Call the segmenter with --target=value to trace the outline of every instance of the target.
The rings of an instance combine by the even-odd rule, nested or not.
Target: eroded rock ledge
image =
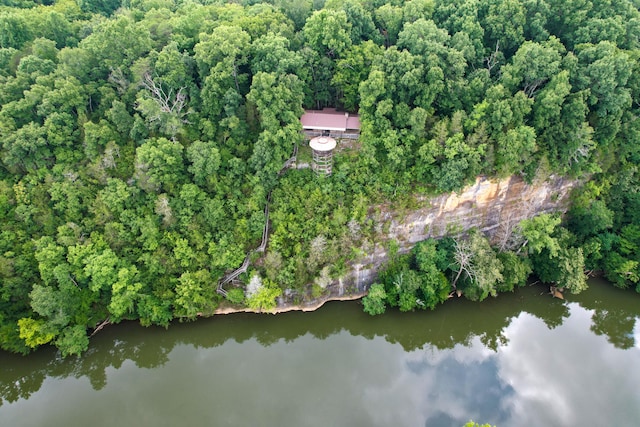
[[[255,310],[247,307],[240,308],[228,307],[221,307],[215,310],[214,315],[241,313],[259,313],[276,314],[294,311],[310,312],[318,309],[328,302],[333,301],[349,301],[358,300],[365,296],[367,292],[365,291],[340,295],[334,294],[332,289],[331,294],[319,298],[308,303],[296,304],[283,303],[278,305],[274,310],[266,311]]]

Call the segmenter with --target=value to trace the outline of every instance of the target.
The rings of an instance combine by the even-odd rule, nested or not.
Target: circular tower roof
[[[324,152],[333,150],[337,146],[336,141],[334,138],[323,136],[319,136],[311,139],[309,144],[312,149],[316,151]]]

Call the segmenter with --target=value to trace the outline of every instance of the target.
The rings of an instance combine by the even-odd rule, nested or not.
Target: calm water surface
[[[373,319],[362,313],[359,303],[331,303],[315,313],[293,313],[281,315],[231,315],[171,326],[170,330],[140,327],[133,323],[109,327],[93,339],[89,352],[81,358],[60,359],[53,350],[40,351],[26,358],[0,353],[0,426],[174,426],[460,426],[470,419],[499,426],[633,426],[640,421],[640,296],[592,280],[589,292],[561,301],[542,294],[544,289],[534,286],[478,304],[462,300],[451,300],[435,311],[404,314],[394,312]]]

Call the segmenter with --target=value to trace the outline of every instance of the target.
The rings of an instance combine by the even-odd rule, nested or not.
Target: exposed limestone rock
[[[475,184],[466,188],[460,193],[447,194],[423,201],[424,207],[406,215],[398,216],[392,214],[388,237],[410,245],[430,237],[438,238],[450,234],[475,228],[480,229],[496,243],[500,227],[516,225],[519,221],[542,213],[555,212],[565,212],[569,193],[576,182],[555,176],[542,183],[529,185],[517,176],[501,180],[489,180],[485,178],[478,178]]]
[[[474,184],[457,193],[447,194],[431,198],[424,197],[417,200],[420,207],[410,211],[381,207],[373,219],[378,222],[381,236],[362,258],[352,263],[349,271],[326,288],[326,293],[317,299],[300,304],[293,304],[283,299],[271,313],[278,313],[295,310],[312,311],[323,305],[326,301],[359,299],[365,295],[369,287],[376,279],[379,269],[388,260],[387,245],[390,240],[398,241],[400,253],[407,253],[418,242],[431,237],[437,238],[462,233],[473,228],[479,228],[498,246],[507,240],[515,226],[522,220],[539,214],[555,212],[564,213],[568,207],[569,193],[578,181],[553,176],[544,182],[528,184],[518,177],[494,180],[479,177]],[[220,307],[214,314],[225,314],[237,312],[260,312],[246,308]]]
[[[391,240],[395,240],[400,244],[399,252],[404,253],[409,252],[416,243],[430,237],[439,238],[464,232],[476,227],[489,236],[493,244],[499,245],[509,237],[514,227],[523,219],[527,219],[539,214],[555,212],[564,213],[568,206],[570,190],[577,185],[577,181],[559,177],[551,177],[544,182],[527,184],[519,177],[511,177],[500,180],[491,180],[479,176],[474,184],[456,193],[418,200],[422,207],[408,212],[397,212],[390,209],[383,209],[377,220],[385,223],[382,239],[376,242],[375,248],[364,258],[353,264],[352,268],[342,280],[351,289],[357,292],[363,292],[375,280],[379,269],[387,260],[386,243]]]

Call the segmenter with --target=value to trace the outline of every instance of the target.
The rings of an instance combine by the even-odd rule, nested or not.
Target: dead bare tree
[[[96,334],[106,326],[110,324],[111,324],[110,317],[107,317],[106,319],[96,326],[96,327],[91,334],[90,337],[92,337]]]
[[[149,72],[144,74],[141,85],[148,90],[152,99],[159,105],[159,112],[172,114],[179,118],[182,123],[189,123],[185,116],[190,113],[185,109],[187,101],[186,88],[181,86],[176,93],[172,88],[166,93],[161,84],[158,83],[154,80]],[[150,120],[161,120],[160,115],[159,114],[153,117],[149,117]]]
[[[531,82],[528,82],[524,84],[523,90],[527,96],[527,97],[532,98],[533,96],[540,87],[542,85],[548,81],[548,79],[546,78],[540,78],[542,79],[537,79]]]
[[[170,205],[169,200],[166,194],[162,194],[157,197],[155,208],[155,213],[163,217],[163,223],[166,225],[170,225],[173,221],[174,218],[172,209]]]
[[[117,92],[121,95],[125,94],[129,87],[130,83],[126,76],[120,67],[115,69],[111,68],[111,71],[108,77],[108,82],[112,84],[116,88]]]
[[[484,58],[484,63],[485,61],[489,73],[491,73],[492,69],[499,64],[499,52],[500,54],[499,47],[499,41],[497,41],[495,51],[488,56],[489,57]]]
[[[474,255],[471,249],[470,241],[457,238],[455,240],[455,251],[454,258],[460,269],[452,283],[453,290],[457,290],[457,283],[460,278],[462,273],[465,272],[470,279],[476,278],[475,267],[473,261]]]
[[[104,169],[112,169],[116,168],[116,158],[120,158],[120,153],[118,145],[114,143],[109,143],[105,149],[102,157],[100,163],[100,167]]]
[[[511,251],[522,245],[523,239],[519,232],[517,227],[521,220],[529,218],[536,209],[532,200],[526,200],[519,204],[517,209],[509,209],[508,212],[504,218],[500,218],[500,224],[494,236],[494,241],[496,245],[501,252],[507,250]]]
[[[575,164],[588,157],[591,149],[592,148],[585,143],[575,149],[571,156],[569,160],[569,165]]]

